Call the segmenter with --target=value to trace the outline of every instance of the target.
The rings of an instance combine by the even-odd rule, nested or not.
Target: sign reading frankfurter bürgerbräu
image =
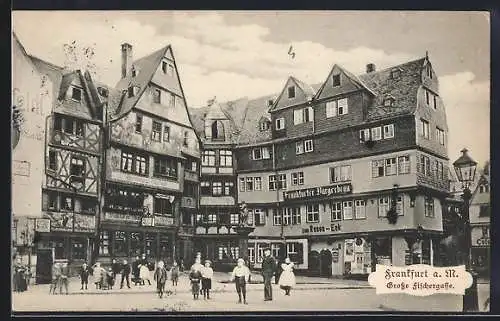
[[[319,187],[290,191],[283,192],[284,200],[291,200],[307,198],[326,197],[336,195],[340,195],[352,193],[352,186],[349,182],[345,184],[341,184]]]

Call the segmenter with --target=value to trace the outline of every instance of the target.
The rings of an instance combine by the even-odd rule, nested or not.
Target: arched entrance
[[[320,276],[320,254],[316,251],[310,251],[308,255],[308,262],[309,272],[310,276]]]
[[[332,275],[332,255],[330,251],[328,250],[322,250],[320,253],[320,277],[331,277]]]

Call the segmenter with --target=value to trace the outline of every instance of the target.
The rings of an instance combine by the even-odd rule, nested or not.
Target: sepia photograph
[[[31,312],[113,312],[123,314],[134,312],[194,313],[291,312],[421,312],[479,313],[490,311],[490,11],[27,11],[12,12],[11,165],[11,313]]]

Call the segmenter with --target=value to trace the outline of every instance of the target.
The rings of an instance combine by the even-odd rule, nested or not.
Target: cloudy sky
[[[453,161],[465,145],[480,164],[489,159],[490,131],[489,124],[490,30],[488,13],[474,12],[385,12],[381,11],[263,12],[172,12],[92,11],[68,12],[18,11],[13,13],[13,29],[29,53],[59,65],[67,63],[62,45],[75,41],[79,47],[92,47],[95,53],[92,59],[97,79],[109,85],[115,85],[120,76],[120,45],[124,42],[132,43],[134,58],[139,58],[168,44],[172,44],[188,105],[192,107],[202,106],[215,95],[220,102],[247,96],[251,98],[279,92],[290,74],[310,84],[323,82],[334,63],[340,64],[355,74],[364,73],[366,63],[373,63],[380,69],[425,56],[426,50],[439,77],[441,95],[445,103],[450,132],[449,141],[449,155]],[[297,56],[292,60],[287,52],[292,45]]]

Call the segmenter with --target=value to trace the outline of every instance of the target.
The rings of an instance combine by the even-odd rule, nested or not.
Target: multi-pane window
[[[173,213],[173,208],[172,204],[169,199],[162,197],[155,197],[153,206],[154,208],[154,213],[160,215],[172,215]]]
[[[291,174],[292,180],[292,185],[303,185],[304,183],[304,172],[295,172]]]
[[[360,129],[359,136],[360,142],[362,143],[371,139],[370,136],[370,129],[362,129],[361,131]]]
[[[148,168],[147,164],[148,164],[147,158],[141,155],[135,154],[130,152],[126,152],[122,151],[121,160],[122,163],[121,166],[122,171],[127,172],[143,175],[147,175],[148,171],[147,168]]]
[[[186,146],[186,148],[189,144],[188,145],[189,141],[189,135],[188,131],[186,131],[184,132],[183,141],[183,146]]]
[[[395,175],[397,174],[397,158],[395,157],[393,158],[391,158],[385,159],[385,174],[386,176]]]
[[[211,195],[210,182],[205,181],[201,181],[203,182],[200,182],[200,191],[201,195]]]
[[[373,161],[372,162],[372,177],[374,178],[384,176],[385,163],[384,160],[375,160]]]
[[[62,196],[62,203],[61,210],[66,211],[73,211],[74,209],[74,198],[71,196]]]
[[[423,119],[421,119],[420,122],[421,132],[421,136],[422,136],[427,139],[429,139],[430,128],[429,127],[429,122]]]
[[[143,116],[139,114],[136,114],[135,130],[137,133],[141,133],[142,132]]]
[[[270,122],[267,120],[263,120],[265,121],[261,121],[259,125],[260,127],[260,131],[265,131],[269,129],[270,127]]]
[[[221,167],[232,167],[232,151],[228,150],[220,150],[219,155],[220,153],[220,159],[219,157]]]
[[[170,93],[169,96],[169,106],[174,107],[175,107],[176,98],[174,94]]]
[[[83,159],[75,157],[73,157],[71,158],[70,169],[70,175],[78,177],[83,177],[85,174],[85,162]]]
[[[409,155],[406,155],[398,157],[398,174],[406,174],[410,173],[410,159]]]
[[[255,263],[255,247],[253,246],[249,246],[248,249],[248,259],[251,263]]]
[[[140,155],[136,155],[135,160],[135,173],[137,173],[142,175],[146,175],[147,173],[147,161],[146,157]]]
[[[151,140],[154,141],[160,142],[161,140],[162,130],[162,126],[161,122],[153,121],[152,124]]]
[[[302,141],[297,141],[296,144],[296,153],[297,155],[305,153],[304,152],[304,145]]]
[[[381,217],[386,217],[389,210],[391,206],[391,202],[390,197],[382,197],[378,199],[378,216]]]
[[[262,178],[260,177],[254,177],[254,190],[256,191],[260,191],[262,188]]]
[[[273,225],[278,226],[280,226],[282,223],[282,218],[284,213],[283,212],[283,208],[280,208],[280,210],[274,209],[272,210],[273,216]]]
[[[253,177],[247,177],[246,180],[246,191],[253,191],[254,187],[254,182]]]
[[[215,166],[215,151],[211,150],[204,150],[202,156],[202,166]]]
[[[426,176],[430,176],[432,174],[431,172],[431,168],[430,164],[431,162],[429,157],[424,155],[421,155],[420,158],[420,167],[419,165],[420,171],[421,173]]]
[[[263,210],[258,208],[253,210],[254,220],[256,226],[261,226],[265,225],[265,214]]]
[[[443,163],[437,160],[435,162],[436,178],[440,179],[444,179],[444,167]]]
[[[268,187],[270,191],[272,191],[276,190],[277,186],[276,188],[276,175],[271,175],[268,177],[268,181],[269,185]]]
[[[313,140],[306,140],[304,143],[304,150],[307,154],[307,152],[312,152],[313,150]]]
[[[163,141],[165,142],[169,142],[170,138],[170,127],[167,125],[164,126],[163,137]]]
[[[481,184],[479,187],[479,192],[482,193],[489,193],[490,187],[489,189],[489,184]]]
[[[72,258],[76,260],[85,260],[86,258],[86,249],[85,244],[87,243],[80,239],[72,239],[71,241],[72,245],[71,254]]]
[[[342,201],[342,205],[343,219],[345,220],[349,220],[353,219],[353,206],[352,201],[344,201],[343,203]]]
[[[388,124],[390,125],[384,125],[383,128],[383,138],[385,139],[389,138],[393,138],[394,136],[394,125],[392,124]]]
[[[371,128],[371,139],[374,141],[381,140],[382,138],[382,132],[381,127],[373,127],[375,128]]]
[[[226,181],[225,183],[224,181],[224,194],[225,196],[229,196],[233,195],[234,191],[234,184],[235,183]]]
[[[276,130],[281,130],[285,128],[285,119],[283,118],[277,118],[275,121]]]
[[[310,204],[306,206],[306,222],[310,223],[319,222],[319,204]]]
[[[291,225],[291,211],[290,213],[289,209],[283,209],[283,225],[288,226],[286,225]]]
[[[79,102],[82,100],[82,88],[72,87],[71,94],[71,99],[72,99]]]
[[[286,174],[279,174],[278,177],[277,185],[278,189],[286,189],[287,187]]]
[[[307,107],[300,109],[294,110],[293,114],[294,120],[294,124],[297,125],[306,122],[312,122],[314,119],[314,112],[312,107]]]
[[[432,197],[428,196],[424,198],[424,216],[432,218],[435,217],[435,213],[434,200]]]
[[[339,166],[331,168],[330,169],[330,181],[333,183],[346,181],[350,181],[352,178],[352,174],[351,165],[345,165],[343,166]]]
[[[233,214],[230,214],[230,221],[231,225],[238,225],[239,223],[239,214],[235,213],[231,213]]]
[[[280,244],[278,243],[272,243],[271,246],[271,255],[276,258],[279,258],[280,256]]]
[[[222,194],[222,182],[212,182],[212,195],[215,196],[221,196]]]
[[[348,113],[348,102],[347,98],[343,98],[343,99],[336,100],[334,101],[330,101],[326,103],[326,117],[328,118],[340,115],[344,115]]]
[[[355,203],[355,218],[358,219],[365,219],[366,217],[366,204],[365,200],[356,200]]]
[[[342,219],[342,203],[340,202],[332,202],[331,204],[330,202],[331,217],[331,221],[337,221]]]
[[[398,215],[404,215],[403,198],[401,195],[398,195],[396,198],[396,211]]]
[[[287,211],[288,211],[291,218],[292,224],[293,225],[300,225],[302,220],[301,219],[301,208],[299,207],[295,207],[291,208],[288,208]]]
[[[332,75],[332,83],[333,87],[337,87],[341,85],[341,81],[340,74],[335,74],[337,75]]]
[[[291,86],[287,88],[288,96],[288,98],[295,98],[295,86]]]
[[[444,130],[441,129],[436,127],[436,139],[439,144],[444,146],[445,144],[445,134]]]
[[[177,179],[178,175],[178,169],[177,171],[178,164],[177,160],[173,158],[161,157],[155,157],[154,162],[154,172],[155,176],[168,176],[166,177]]]
[[[239,180],[239,191],[241,192],[245,192],[246,188],[245,190],[246,179],[244,177],[240,177]]]

